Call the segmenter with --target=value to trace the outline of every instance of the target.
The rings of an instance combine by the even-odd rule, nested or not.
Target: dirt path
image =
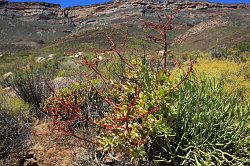
[[[77,143],[77,141],[61,139],[59,141],[59,138],[49,131],[49,126],[47,123],[43,123],[34,127],[34,129],[32,139],[33,143],[28,153],[32,155],[34,159],[28,159],[24,164],[24,166],[37,166],[35,165],[42,166],[70,166],[74,165],[74,161],[78,156],[75,154],[83,153],[87,151],[82,147],[79,147],[79,143]]]

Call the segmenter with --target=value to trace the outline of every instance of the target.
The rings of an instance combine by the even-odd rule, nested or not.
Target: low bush
[[[64,89],[53,95],[47,101],[44,109],[52,116],[52,127],[65,135],[73,136],[98,146],[98,151],[108,154],[122,154],[122,157],[131,159],[131,164],[140,165],[249,165],[250,149],[249,130],[250,108],[249,103],[243,100],[239,93],[227,93],[222,82],[218,80],[195,74],[194,69],[195,61],[191,61],[186,67],[178,61],[174,60],[168,46],[167,33],[174,28],[171,23],[177,13],[173,13],[164,19],[159,16],[159,23],[145,21],[146,26],[156,30],[160,33],[160,37],[149,37],[157,42],[163,43],[164,49],[163,56],[152,64],[145,55],[141,58],[128,59],[121,54],[111,36],[104,33],[113,51],[117,54],[118,62],[111,58],[112,63],[117,64],[121,70],[115,72],[115,77],[111,76],[99,67],[103,62],[100,58],[91,61],[86,58],[82,59],[84,70],[83,75],[85,82],[72,89]],[[94,125],[96,129],[91,140],[85,137],[80,137],[73,126],[78,120],[87,126]],[[219,52],[214,54],[216,58],[227,59],[227,52]],[[236,73],[241,71],[243,63],[237,65]],[[174,63],[178,69],[177,74],[171,70]],[[195,53],[189,56],[199,59],[200,53]],[[234,62],[228,61],[228,63],[234,66]],[[98,110],[96,115],[94,110]]]
[[[18,97],[9,95],[4,93],[0,87],[0,108],[2,108],[4,110],[8,110],[11,114],[15,115],[22,114],[24,118],[28,120],[29,118],[29,116],[30,110],[34,109],[32,107],[32,106],[27,103],[26,103],[21,99]]]
[[[4,93],[0,87],[0,164],[7,165],[13,165],[18,164],[18,157],[19,157],[26,154],[25,153],[28,147],[29,147],[29,143],[28,139],[30,134],[30,129],[31,125],[30,123],[31,117],[29,113],[29,111],[33,108],[28,104],[26,103],[21,99],[15,96],[13,96],[7,93],[4,94]]]
[[[103,129],[98,137],[100,148],[105,151],[111,150],[129,155],[136,161],[140,163],[149,163],[157,165],[218,165],[222,164],[235,165],[245,164],[248,162],[249,152],[247,148],[250,142],[248,138],[249,130],[248,126],[249,114],[249,105],[241,105],[241,99],[237,94],[233,95],[226,94],[223,90],[223,84],[212,79],[205,78],[201,78],[194,76],[181,79],[186,81],[178,81],[179,88],[175,88],[175,84],[169,78],[169,73],[163,71],[151,72],[147,72],[137,69],[138,72],[128,72],[126,76],[130,81],[118,83],[111,90],[118,100],[118,104],[113,105],[110,110],[111,114],[98,122]]]
[[[110,151],[121,152],[131,156],[133,160],[147,161],[149,156],[147,154],[148,150],[145,145],[149,144],[151,135],[154,138],[160,137],[164,139],[172,138],[173,132],[170,126],[171,122],[166,119],[168,115],[173,113],[171,109],[167,110],[164,114],[161,107],[164,105],[169,105],[171,102],[171,98],[169,98],[169,94],[173,90],[171,82],[169,79],[169,73],[164,71],[154,72],[152,71],[147,63],[143,63],[136,66],[134,70],[126,69],[123,76],[128,79],[124,81],[113,81],[110,91],[106,97],[110,102],[110,115],[97,122],[103,129],[98,137],[98,141],[101,149],[105,151]]]
[[[232,60],[236,62],[246,62],[247,60],[247,55],[244,53],[249,52],[249,46],[250,45],[242,43],[244,44],[238,44],[230,48],[222,47],[217,47],[212,50],[211,53],[212,58],[224,60]]]
[[[109,106],[98,94],[95,86],[94,85],[95,79],[90,82],[85,82],[75,83],[70,87],[64,88],[57,91],[50,97],[45,101],[44,105],[44,109],[52,118],[52,127],[53,131],[58,131],[63,134],[68,135],[76,136],[76,132],[80,129],[85,129],[85,135],[88,136],[88,133],[91,139],[91,134],[96,135],[92,132],[96,127],[94,120],[100,119],[104,117]]]
[[[16,161],[18,156],[25,155],[25,151],[26,152],[29,145],[28,140],[28,138],[30,134],[30,125],[26,120],[27,117],[22,115],[21,113],[15,114],[14,114],[7,110],[2,108],[0,108],[0,164],[2,161],[2,164],[7,165],[15,165]]]
[[[134,164],[169,165],[241,165],[248,164],[249,155],[249,117],[250,105],[245,103],[237,93],[229,95],[225,92],[223,83],[214,79],[198,76],[193,73],[193,64],[191,63],[186,71],[179,63],[179,67],[184,73],[184,77],[177,79],[169,76],[172,74],[164,69],[155,69],[149,66],[148,61],[142,60],[140,64],[133,64],[133,69],[125,67],[122,80],[110,80],[106,88],[101,80],[92,80],[87,84],[77,84],[74,90],[66,89],[62,90],[48,100],[45,110],[52,113],[53,127],[67,135],[78,137],[73,127],[77,119],[87,126],[95,125],[95,130],[91,140],[83,139],[98,145],[100,151],[109,152],[120,153],[126,156],[130,156]],[[94,113],[97,108],[99,113],[106,112],[100,116],[86,116],[89,111]],[[95,98],[89,98],[89,93]]]
[[[212,58],[225,59],[227,58],[228,52],[226,48],[215,48],[211,51],[212,57]]]
[[[237,50],[241,53],[248,52],[250,51],[250,44],[248,43],[238,43],[240,44],[236,44],[233,48]]]
[[[182,164],[187,165],[240,165],[249,164],[249,143],[250,145],[249,135],[250,131],[248,126],[249,124],[249,111],[250,109],[249,104],[239,104],[242,102],[240,97],[236,94],[228,94],[223,91],[223,86],[222,82],[212,79],[204,77],[198,78],[194,76],[184,82],[177,91],[170,96],[176,101],[172,104],[176,111],[176,113],[173,117],[173,129],[175,134],[174,139],[167,141],[163,144],[156,140],[155,143],[159,149],[159,153],[164,151],[168,158],[163,160],[168,161],[174,165],[178,165]]]
[[[31,69],[27,69],[15,72],[12,77],[9,78],[5,80],[5,84],[12,87],[20,98],[24,101],[30,104],[34,107],[35,112],[38,117],[42,116],[42,112],[40,111],[41,105],[43,102],[49,95],[53,90],[53,86],[51,83],[50,73],[49,75],[44,68],[29,68]]]

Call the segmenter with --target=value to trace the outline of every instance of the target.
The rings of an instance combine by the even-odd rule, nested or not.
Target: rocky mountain
[[[173,9],[190,10],[213,9],[235,9],[246,8],[246,5],[242,4],[220,4],[205,2],[176,1],[170,0],[165,3],[161,3],[152,1],[142,0],[116,0],[109,3],[93,5],[89,6],[79,6],[66,8],[62,8],[57,4],[44,3],[36,2],[24,2],[20,3],[10,2],[3,1],[0,7],[0,15],[18,18],[23,21],[31,21],[29,22],[38,21],[44,21],[57,23],[62,24],[69,24],[80,25],[98,23],[103,22],[109,20],[91,20],[95,17],[98,17],[108,15],[133,9],[137,9],[137,12],[147,12],[144,10],[160,10]],[[115,19],[120,19],[119,16]]]
[[[134,24],[133,20],[138,17],[146,17],[150,18],[155,16],[155,11],[161,13],[173,9],[178,9],[184,14],[179,16],[183,17],[187,16],[190,17],[183,21],[189,24],[197,24],[212,17],[214,17],[224,13],[247,10],[249,9],[249,5],[243,4],[222,4],[206,2],[180,1],[169,0],[165,2],[146,0],[115,0],[109,3],[86,6],[78,6],[66,8],[61,8],[59,4],[54,4],[38,2],[19,2],[21,3],[14,2],[0,1],[0,38],[2,39],[0,42],[0,52],[18,50],[25,50],[36,47],[40,47],[44,44],[69,35],[85,28],[103,26],[107,26],[124,23],[127,24]]]

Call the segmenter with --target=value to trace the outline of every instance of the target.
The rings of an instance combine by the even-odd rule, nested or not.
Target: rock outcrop
[[[46,3],[34,2],[23,2],[17,3],[13,2],[9,3],[11,2],[7,3],[5,3],[1,5],[0,6],[0,15],[4,15],[6,16],[18,18],[24,21],[37,21],[42,20],[51,21],[55,21],[59,22],[66,23],[65,18],[63,13],[63,9],[57,4]]]
[[[129,27],[140,27],[139,22],[145,15],[147,19],[156,17],[155,10],[158,14],[162,14],[170,9],[180,9],[180,14],[179,15],[182,25],[178,25],[181,29],[181,26],[188,26],[187,28],[223,14],[228,13],[226,11],[236,10],[244,8],[250,9],[250,5],[238,4],[223,4],[204,2],[195,2],[192,0],[170,0],[166,1],[156,0],[114,0],[111,2],[87,6],[78,6],[63,8],[58,4],[45,3],[41,2],[9,2],[4,0],[0,0],[0,39],[1,37],[0,46],[1,53],[10,52],[19,52],[41,47],[45,44],[63,37],[79,37],[79,31],[95,30],[105,26],[111,26],[114,28],[124,24]],[[187,37],[194,33],[193,31],[186,34]]]
[[[203,10],[216,8],[225,9],[235,9],[249,7],[243,4],[223,4],[204,2],[177,1],[171,1],[171,0],[166,3],[162,3],[153,1],[141,0],[115,0],[112,2],[101,4],[86,6],[80,6],[65,8],[61,8],[60,5],[56,4],[37,2],[8,2],[1,0],[0,3],[0,15],[3,15],[11,17],[16,17],[24,21],[41,21],[54,22],[62,24],[73,24],[79,26],[79,25],[96,24],[98,23],[103,24],[107,23],[107,21],[124,18],[125,17],[130,17],[137,14],[144,14],[151,11],[156,10],[176,9],[185,10]],[[101,15],[104,17],[100,19]]]

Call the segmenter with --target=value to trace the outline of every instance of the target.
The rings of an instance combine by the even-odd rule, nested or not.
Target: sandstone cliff
[[[31,2],[16,3],[10,2],[0,1],[0,15],[3,15],[11,17],[16,17],[24,21],[41,21],[54,22],[62,24],[67,24],[82,25],[89,24],[104,23],[111,19],[119,19],[122,17],[127,17],[131,16],[135,14],[142,14],[148,11],[157,10],[177,9],[186,10],[201,10],[217,8],[222,9],[235,9],[244,8],[249,7],[243,4],[221,4],[205,2],[174,1],[168,1],[168,3],[158,3],[150,1],[140,0],[117,0],[105,4],[101,4],[86,6],[80,6],[65,8],[61,8],[60,5],[47,3]],[[112,18],[108,17],[113,14]],[[100,19],[101,16],[104,16],[104,18]]]

